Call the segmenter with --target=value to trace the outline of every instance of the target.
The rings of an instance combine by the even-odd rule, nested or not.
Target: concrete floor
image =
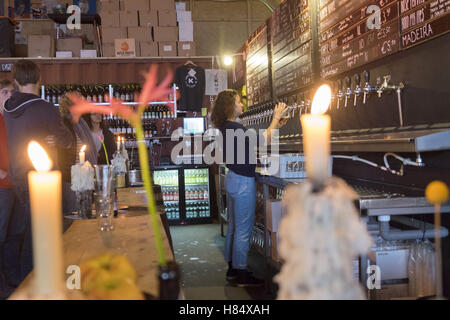
[[[220,224],[206,224],[204,225],[171,226],[170,229],[174,248],[175,258],[181,269],[181,273],[182,277],[181,281],[184,292],[185,298],[189,300],[249,300],[274,299],[274,294],[266,293],[264,287],[252,288],[240,288],[226,281],[225,276],[228,266],[224,260],[223,251],[225,240],[220,233]],[[263,265],[264,261],[261,255],[251,250],[249,254],[248,262],[250,269],[257,277],[264,278],[264,272]],[[271,272],[269,278],[273,276]]]

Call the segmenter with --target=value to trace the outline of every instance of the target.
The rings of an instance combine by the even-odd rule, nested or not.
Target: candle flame
[[[80,152],[84,152],[87,146],[85,145],[83,145],[80,151]]]
[[[321,85],[318,89],[315,94],[313,99],[311,111],[312,114],[322,114],[326,112],[331,102],[331,90],[330,86],[326,85]]]
[[[38,143],[34,141],[31,141],[28,146],[28,154],[31,161],[33,165],[37,171],[49,171],[52,165],[52,163],[46,152],[42,146]]]

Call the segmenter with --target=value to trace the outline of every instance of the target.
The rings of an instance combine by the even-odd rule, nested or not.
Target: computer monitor
[[[183,118],[183,126],[185,133],[192,134],[200,134],[204,133],[205,129],[205,122],[203,117],[190,117],[186,118]]]

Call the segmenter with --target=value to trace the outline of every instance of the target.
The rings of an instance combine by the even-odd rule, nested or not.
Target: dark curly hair
[[[238,91],[232,89],[228,89],[219,93],[214,102],[211,115],[211,119],[215,128],[221,128],[226,120],[233,116],[234,111],[236,102],[235,97],[239,95]]]

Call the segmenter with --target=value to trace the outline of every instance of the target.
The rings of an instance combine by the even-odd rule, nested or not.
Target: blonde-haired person
[[[247,260],[250,244],[250,240],[255,218],[256,190],[255,182],[256,154],[254,150],[256,146],[251,145],[251,140],[258,141],[259,136],[249,139],[251,132],[247,132],[247,128],[235,120],[243,113],[241,98],[237,91],[229,89],[219,93],[214,103],[211,115],[211,119],[215,127],[221,131],[223,138],[223,158],[229,170],[225,179],[225,186],[227,195],[228,227],[225,246],[225,259],[229,266],[226,276],[227,281],[236,280],[238,286],[262,286],[263,281],[252,276],[248,270]],[[272,122],[264,134],[265,142],[271,141],[273,130],[279,128],[285,124],[287,120],[280,120],[287,109],[286,104],[280,103],[275,108]],[[228,155],[230,146],[234,149],[234,159]],[[237,161],[244,155],[245,159],[241,164]],[[237,136],[245,133],[245,138],[241,140]],[[246,142],[240,144],[239,140]]]

